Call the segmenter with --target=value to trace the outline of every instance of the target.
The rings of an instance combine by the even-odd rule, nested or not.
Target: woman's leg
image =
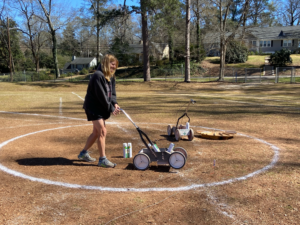
[[[99,148],[99,143],[98,145],[99,139],[100,135],[101,137],[101,132],[103,133],[101,130],[103,129],[103,121],[102,119],[100,120],[92,121],[93,123],[93,131],[88,138],[85,145],[83,149],[78,156],[78,159],[83,160],[87,162],[92,162],[96,161],[96,159],[91,157],[88,152],[87,150],[93,145],[96,140],[97,140],[98,150]],[[100,149],[103,150],[99,152],[105,152],[105,137],[104,139],[104,148]],[[100,153],[100,157],[101,157],[101,153]],[[106,133],[106,131],[105,129],[105,133]]]
[[[103,119],[99,119],[101,120],[92,121],[94,126],[94,128],[96,131],[97,136],[96,139],[99,152],[100,156],[101,157],[105,157],[105,143],[107,131],[106,130],[105,121]],[[93,140],[92,137],[91,139]]]
[[[94,125],[93,123],[93,131],[90,135],[87,140],[84,148],[82,149],[87,150],[94,144],[94,143],[98,137],[99,136],[97,130]]]

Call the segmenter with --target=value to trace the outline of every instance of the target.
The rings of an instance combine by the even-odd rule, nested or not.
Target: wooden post
[[[9,24],[9,19],[7,16],[7,27],[8,43],[9,59],[10,76],[11,83],[13,81],[12,66],[11,54],[10,39]]]

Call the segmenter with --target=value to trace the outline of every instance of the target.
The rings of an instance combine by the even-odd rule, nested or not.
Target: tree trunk
[[[225,65],[225,60],[226,48],[225,41],[221,36],[220,45],[220,70],[219,77],[218,81],[224,81],[224,77]]]
[[[141,15],[142,19],[142,30],[143,48],[143,67],[144,81],[151,81],[150,71],[149,52],[149,41],[148,32],[147,13],[145,4],[145,0],[141,0],[141,5],[142,11]]]
[[[96,34],[97,38],[96,36],[97,42],[96,40],[97,44],[96,42],[97,46],[97,52],[96,56],[97,60],[97,65],[100,61],[100,54],[99,56],[100,50],[100,19],[98,15],[100,7],[100,3],[99,0],[97,2],[97,15],[96,13],[97,17],[97,32]]]
[[[53,46],[52,51],[53,55],[53,59],[55,67],[55,70],[56,78],[60,77],[59,68],[58,70],[57,53],[57,44],[55,30],[51,21],[50,15],[41,0],[38,0],[44,12],[45,16],[47,19],[47,23],[49,27],[51,36],[52,36]],[[51,11],[50,9],[49,11]]]
[[[169,31],[169,43],[168,41],[169,47],[169,59],[171,63],[171,65],[173,65],[174,57],[174,46],[173,37],[173,33]]]
[[[12,67],[12,57],[10,43],[10,39],[9,24],[9,19],[7,16],[7,29],[8,43],[9,59],[10,76],[10,81],[13,82],[13,78]]]
[[[51,33],[52,36],[53,46],[52,50],[55,67],[55,70],[56,78],[60,77],[60,73],[58,68],[57,53],[57,43],[55,31],[54,29]]]
[[[201,48],[200,50],[201,44],[201,40],[200,23],[200,13],[199,4],[199,0],[197,0],[197,5],[196,22],[196,29],[197,27],[196,34],[196,44],[197,58],[197,62],[200,63],[201,59],[200,60],[201,56],[200,58],[201,51],[200,53]]]
[[[186,51],[185,68],[185,82],[190,82],[190,0],[186,0]]]
[[[35,61],[36,63],[36,71],[38,74],[39,70],[39,58],[38,55]]]
[[[196,36],[197,40],[196,48],[197,50],[197,62],[199,62],[200,64],[201,60],[201,38],[200,23],[198,19],[197,18],[197,22],[196,24],[197,28],[196,32],[197,34],[197,38]]]

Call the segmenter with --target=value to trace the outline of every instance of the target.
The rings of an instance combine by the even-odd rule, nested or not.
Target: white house
[[[149,54],[155,58],[160,60],[164,58],[169,58],[169,48],[168,44],[164,43],[159,43],[149,42]],[[143,42],[141,41],[137,44],[129,44],[129,54],[134,54],[139,61],[142,61],[143,59]]]
[[[79,71],[83,69],[84,68],[88,69],[91,68],[95,67],[97,64],[97,60],[94,56],[94,58],[78,58],[75,56],[73,56],[72,59],[72,61],[65,64],[63,70],[62,68],[62,73],[65,73]]]

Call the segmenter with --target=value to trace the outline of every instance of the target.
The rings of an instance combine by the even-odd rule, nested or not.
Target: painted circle
[[[279,158],[279,151],[280,149],[276,146],[265,141],[254,137],[243,134],[237,134],[239,135],[254,139],[262,143],[271,147],[274,152],[273,158],[270,164],[260,169],[248,174],[247,175],[218,182],[207,183],[199,184],[193,184],[188,186],[184,186],[172,188],[117,188],[97,186],[93,186],[73,184],[62,182],[52,181],[47,179],[32,177],[17,171],[12,170],[0,164],[0,170],[12,175],[33,181],[38,182],[65,187],[72,188],[92,190],[106,191],[115,192],[138,192],[161,191],[185,191],[197,188],[208,187],[228,184],[233,182],[245,180],[268,170],[272,168],[277,162]],[[30,133],[16,137],[0,143],[0,149],[9,143],[21,138],[40,133],[55,130],[83,126],[90,126],[90,124],[86,124],[82,125],[77,125],[61,127],[54,128],[42,130]],[[212,129],[217,130],[212,128],[197,126],[193,126],[196,127],[208,129]],[[113,122],[107,122],[107,124],[116,124]],[[31,114],[35,116],[39,116],[41,115],[35,114]],[[70,119],[76,119],[78,118],[68,118]],[[156,124],[154,123],[146,123],[149,124]],[[54,115],[50,117],[55,117]],[[63,117],[67,119],[68,117]]]

